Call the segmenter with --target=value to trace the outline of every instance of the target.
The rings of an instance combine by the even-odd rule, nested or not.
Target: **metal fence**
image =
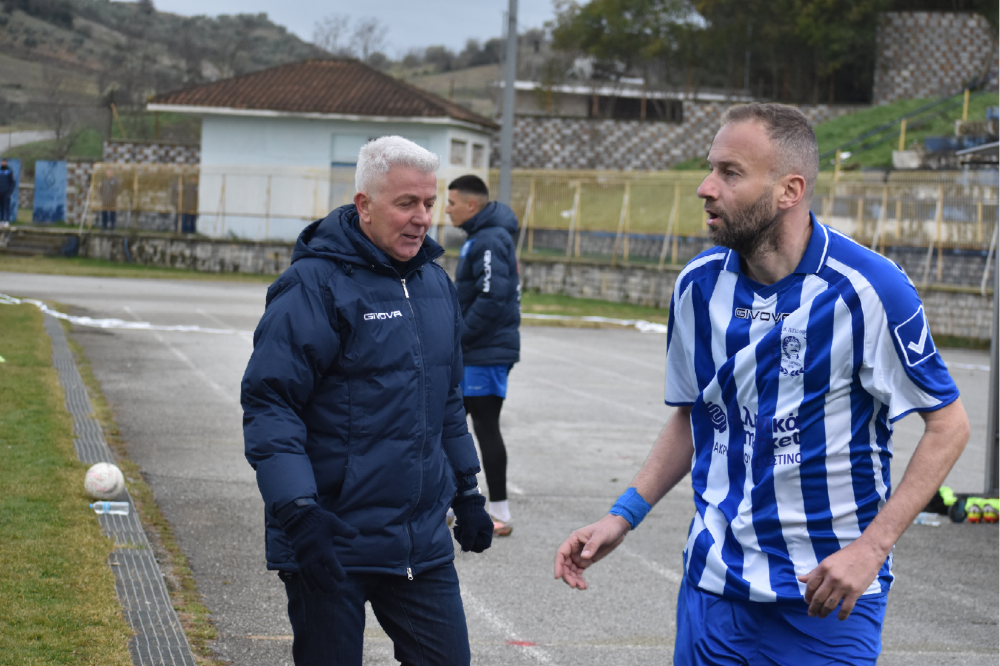
[[[523,253],[554,253],[569,256],[606,256],[616,261],[645,260],[678,263],[678,244],[707,237],[702,203],[695,192],[705,173],[692,171],[620,172],[522,170],[513,172],[511,204],[522,225],[519,251]],[[269,238],[294,239],[304,225],[353,200],[353,168],[96,164],[85,208],[92,212],[112,210],[133,212],[119,226],[142,226],[144,212],[169,221],[182,215],[198,214],[198,232],[216,237]],[[997,171],[927,172],[853,172],[820,175],[811,207],[819,219],[869,247],[908,246],[988,250],[996,245],[998,205]],[[444,213],[446,182],[439,178],[432,236],[441,239],[448,222]],[[499,173],[490,173],[490,187],[496,192]],[[92,225],[95,215],[84,215],[85,222]]]
[[[198,193],[201,174],[198,165],[181,165],[97,163],[92,166],[90,181],[80,225],[93,226],[102,213],[114,212],[116,216],[115,228],[148,228],[180,232],[182,215],[198,215]]]

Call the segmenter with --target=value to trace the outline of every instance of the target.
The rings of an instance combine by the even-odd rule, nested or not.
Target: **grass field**
[[[43,329],[41,312],[32,305],[0,305],[0,368],[0,467],[7,472],[0,476],[0,663],[23,665],[62,664],[131,665],[127,644],[131,631],[120,612],[113,575],[107,561],[113,545],[101,533],[82,486],[86,466],[77,460],[72,441],[72,425],[51,359],[51,344]]]

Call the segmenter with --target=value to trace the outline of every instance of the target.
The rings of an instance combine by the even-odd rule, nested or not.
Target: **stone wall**
[[[67,166],[66,224],[79,225],[83,217],[90,186],[93,162],[76,162],[68,161]]]
[[[171,235],[136,234],[126,235],[107,232],[92,232],[86,235],[80,251],[83,256],[114,261],[219,273],[252,273],[278,275],[290,266],[292,251],[294,247],[293,243],[240,241],[183,237]]]
[[[689,159],[706,155],[723,113],[736,103],[684,101],[683,123],[551,117],[515,117],[513,168],[532,169],[605,170],[664,170]],[[798,105],[814,125],[865,107],[859,105]],[[492,143],[494,151],[491,164],[499,166],[499,133]]]
[[[585,231],[579,233],[580,241],[580,254],[588,258],[609,262],[614,252],[616,234],[612,232],[597,232]],[[644,234],[629,234],[629,260],[634,261],[658,262],[663,250],[664,235]],[[544,250],[565,252],[568,238],[568,230],[536,229],[533,234],[532,246],[535,251]],[[682,264],[714,245],[708,237],[678,236],[676,262]],[[666,261],[672,261],[673,248],[670,240],[668,243]],[[623,257],[623,247],[619,248],[619,262]],[[523,246],[527,248],[527,238]]]
[[[522,260],[520,269],[523,290],[550,294],[560,294],[577,297],[630,303],[668,309],[675,280],[680,271],[677,267],[660,270],[654,267],[634,266],[613,268],[604,263],[577,261],[572,262],[548,260]]]
[[[196,144],[184,144],[155,141],[133,141],[117,139],[111,139],[104,142],[103,146],[102,161],[114,163],[182,164],[198,165],[200,161],[200,146]]]
[[[914,12],[889,12],[881,15],[877,35],[877,47],[873,94],[873,104],[884,104],[903,99],[933,98],[960,92],[963,86],[992,73],[992,89],[996,91],[997,35],[983,16],[970,12]]]
[[[655,267],[634,266],[613,268],[604,263],[582,261],[534,260],[522,260],[521,267],[522,288],[528,291],[630,303],[668,309],[676,278],[681,268],[668,266],[661,270]],[[987,296],[982,295],[975,289],[946,285],[932,285],[920,291],[933,335],[989,340],[991,335],[992,311],[992,289],[987,289]]]
[[[19,209],[33,209],[33,206],[35,187],[33,183],[26,183],[21,180],[18,184],[18,190],[17,205]],[[16,215],[16,211],[14,211],[15,217]]]
[[[171,234],[132,233],[128,234],[94,231],[82,235],[79,250],[80,255],[125,263],[178,268],[208,272],[253,273],[278,275],[289,266],[294,243],[260,242],[184,237]],[[668,308],[680,266],[670,266],[660,269],[652,265],[610,266],[607,262],[522,256],[520,272],[523,290]],[[990,339],[992,316],[992,289],[987,289],[985,298],[979,292],[978,276],[972,285],[931,284],[921,292],[933,334],[984,340]],[[61,248],[76,233],[59,230],[16,227],[0,231],[0,250],[14,251],[16,246]],[[458,257],[449,253],[439,261],[452,276],[455,272]],[[946,256],[948,263],[964,263],[964,258]],[[945,272],[960,273],[956,268]]]

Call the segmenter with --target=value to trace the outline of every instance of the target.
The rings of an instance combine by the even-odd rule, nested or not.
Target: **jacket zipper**
[[[419,330],[416,321],[415,312],[412,305],[406,284],[406,278],[402,277],[401,282],[408,306],[410,310],[414,328],[414,331],[418,346],[418,351],[420,362],[421,396],[423,396],[423,388],[425,384],[425,371],[422,354],[422,344],[420,339]],[[420,476],[417,496],[418,500],[422,495],[423,469],[423,449],[426,442],[426,423],[424,422],[421,427],[422,439],[420,462]],[[407,520],[407,529],[411,551],[413,542],[411,524]],[[414,580],[411,568],[407,567],[407,577],[410,581]],[[420,414],[425,415],[425,405],[423,405],[423,398],[421,398]]]

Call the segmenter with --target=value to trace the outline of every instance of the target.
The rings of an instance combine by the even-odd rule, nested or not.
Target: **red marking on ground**
[[[518,641],[510,640],[506,642],[509,645],[527,647],[533,647],[537,645],[533,642],[525,641]]]

